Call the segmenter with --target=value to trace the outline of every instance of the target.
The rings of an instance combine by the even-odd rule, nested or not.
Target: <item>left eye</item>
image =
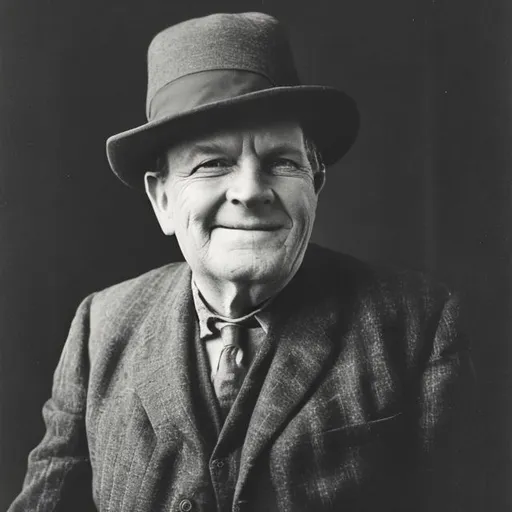
[[[297,163],[289,159],[283,158],[279,158],[274,160],[271,162],[271,167],[282,167],[291,168],[289,167],[297,168]]]

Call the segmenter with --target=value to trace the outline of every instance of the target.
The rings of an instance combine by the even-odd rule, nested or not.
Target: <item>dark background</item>
[[[338,86],[356,98],[363,116],[359,141],[345,159],[330,170],[320,203],[314,241],[365,259],[426,270],[462,292],[480,387],[482,453],[474,452],[483,473],[483,488],[474,490],[475,511],[510,511],[509,481],[511,390],[509,345],[512,332],[511,290],[512,94],[512,3],[508,0],[347,0],[339,2],[325,0],[197,1],[179,2],[119,0],[0,0],[0,509],[5,509],[21,487],[28,452],[44,433],[40,410],[50,391],[51,379],[75,308],[84,295],[179,257],[175,242],[162,237],[145,198],[120,184],[109,170],[103,149],[107,136],[144,123],[146,46],[156,31],[187,18],[217,11],[263,10],[279,17],[288,27],[303,81]]]

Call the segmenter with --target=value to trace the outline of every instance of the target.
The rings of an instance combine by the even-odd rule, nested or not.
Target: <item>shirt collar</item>
[[[256,310],[242,317],[234,319],[222,316],[212,311],[201,294],[193,278],[191,283],[193,299],[199,323],[199,331],[200,339],[214,335],[214,333],[211,328],[212,319],[224,321],[228,323],[238,323],[253,318],[257,321],[262,330],[267,334],[270,326],[270,313],[267,306],[272,302],[272,298],[268,299]]]

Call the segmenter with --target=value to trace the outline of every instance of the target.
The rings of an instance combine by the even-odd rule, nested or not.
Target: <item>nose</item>
[[[242,205],[248,208],[253,208],[258,206],[271,204],[274,200],[274,194],[266,176],[262,173],[261,164],[257,158],[248,158],[241,162],[231,177],[226,195],[227,200],[233,204],[238,205]]]

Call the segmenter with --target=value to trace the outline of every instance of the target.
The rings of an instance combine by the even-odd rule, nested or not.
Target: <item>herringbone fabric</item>
[[[197,361],[197,320],[192,299],[190,269],[184,264],[172,264],[88,297],[77,311],[54,380],[52,396],[43,409],[46,436],[31,453],[23,490],[12,506],[10,512],[79,510],[152,512],[158,510],[179,510],[183,499],[202,512],[228,511],[335,511],[438,512],[467,510],[464,500],[470,480],[472,442],[466,435],[471,424],[471,369],[467,340],[461,335],[457,297],[418,273],[387,271],[314,246],[309,248],[300,271],[271,305],[272,325],[246,376],[238,398],[219,434],[219,423],[210,424],[203,404],[215,402],[202,353],[199,378]],[[227,505],[222,501],[234,477],[235,484]],[[239,468],[229,465],[234,453],[240,453]]]

